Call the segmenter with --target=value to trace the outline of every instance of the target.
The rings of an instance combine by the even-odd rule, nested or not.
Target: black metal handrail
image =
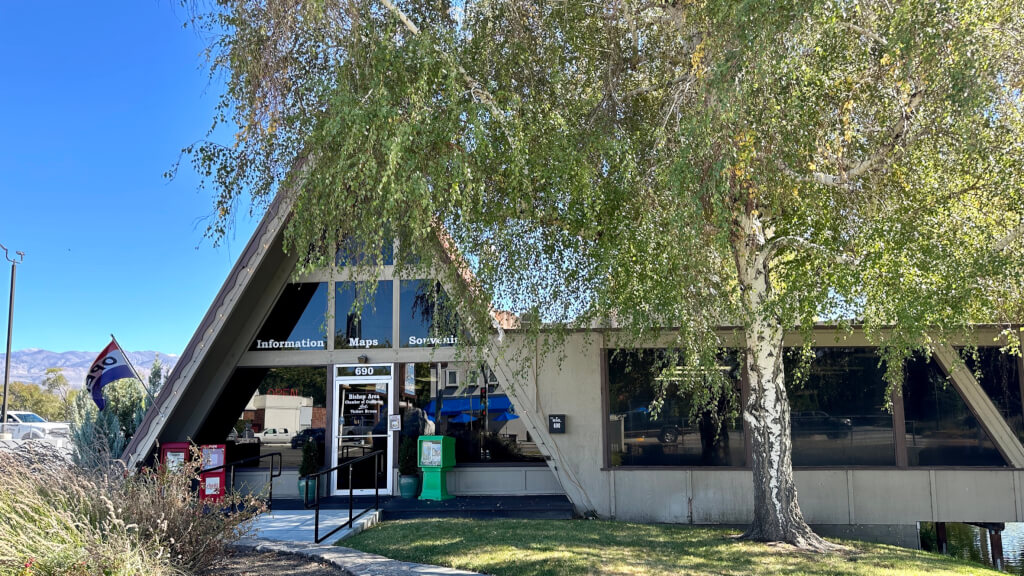
[[[312,507],[307,500],[307,491],[303,491],[302,497],[305,509],[315,508],[314,538],[316,543],[320,543],[335,533],[346,527],[351,527],[356,519],[367,513],[370,509],[366,509],[353,517],[354,507],[353,466],[359,462],[374,458],[374,481],[375,501],[374,510],[379,509],[380,505],[379,498],[379,488],[381,472],[379,457],[385,453],[381,449],[333,467],[329,469],[300,477],[300,479],[314,479],[314,501]],[[320,477],[340,470],[344,467],[348,467],[349,506],[348,521],[329,532],[321,538],[319,534],[320,500]]]
[[[229,475],[230,481],[227,485],[234,489],[235,479],[235,469],[239,466],[251,462],[257,462],[270,457],[270,477],[267,501],[267,509],[272,510],[273,484],[273,479],[281,476],[283,467],[283,458],[281,452],[271,452],[273,453],[264,454],[257,456],[253,456],[214,467],[206,468],[201,468],[200,473],[214,472],[223,469],[230,469]],[[274,463],[276,458],[277,463],[276,474]]]

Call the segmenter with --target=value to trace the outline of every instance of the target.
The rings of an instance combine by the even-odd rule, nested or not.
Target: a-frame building
[[[498,496],[564,494],[580,513],[627,520],[708,524],[744,524],[752,518],[750,444],[736,402],[698,412],[684,393],[656,402],[660,351],[657,341],[642,349],[623,350],[613,329],[571,333],[558,351],[546,356],[498,316],[488,357],[465,362],[452,345],[458,334],[446,333],[423,303],[436,296],[437,282],[428,278],[397,278],[386,265],[377,291],[360,316],[350,314],[355,288],[344,276],[325,272],[294,279],[295,259],[281,248],[291,203],[280,195],[267,211],[180,358],[176,368],[127,449],[126,458],[133,466],[152,459],[160,443],[188,440],[201,444],[227,442],[236,455],[272,450],[285,452],[286,479],[277,479],[274,494],[294,492],[299,450],[283,437],[303,431],[323,444],[325,467],[379,448],[387,453],[380,488],[394,493],[405,439],[428,430],[456,438],[457,464],[447,486],[453,494]],[[910,363],[905,388],[887,404],[877,354],[862,334],[820,329],[807,381],[791,393],[794,466],[804,517],[820,531],[917,546],[917,522],[1024,522],[1024,365],[994,348],[981,348],[971,367],[958,364],[952,350],[937,350],[932,359]],[[747,391],[741,370],[734,370],[737,399]],[[257,467],[239,476],[258,483],[267,473]],[[258,435],[273,429],[259,444],[245,438],[249,426]],[[997,331],[981,329],[978,342],[992,342]],[[346,479],[332,479],[331,491],[347,489]],[[367,490],[373,482],[360,478],[352,487]],[[722,331],[726,345],[734,333]],[[981,368],[980,380],[968,368]]]

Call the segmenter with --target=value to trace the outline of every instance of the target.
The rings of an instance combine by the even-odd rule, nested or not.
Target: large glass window
[[[358,291],[366,288],[365,283],[343,282],[336,282],[335,349],[352,348],[388,348],[392,346],[393,292],[393,281],[379,281],[371,300],[363,304],[360,310],[353,310],[353,305],[361,296]]]
[[[692,394],[681,389],[679,384],[671,379],[659,382],[667,368],[664,352],[656,350],[638,351],[621,351],[609,352],[608,369],[608,445],[611,466],[743,466],[745,458],[744,442],[739,412],[739,388],[740,378],[738,362],[724,358],[722,366],[734,384],[730,392],[722,395],[716,404],[703,410],[694,410]]]
[[[311,441],[317,446],[317,463],[322,466],[326,461],[326,394],[327,368],[320,366],[297,366],[276,368],[237,368],[233,374],[223,400],[230,398],[233,406],[244,406],[228,435],[214,440],[226,442],[229,462],[275,452],[282,453],[282,466],[296,469],[301,462],[303,445]],[[246,466],[268,468],[271,462],[268,458],[258,462],[252,462]]]
[[[454,308],[439,283],[433,280],[401,280],[400,285],[400,307],[399,326],[401,347],[427,347],[454,346],[458,340],[458,320]]]
[[[787,389],[791,410],[792,440],[792,458],[794,466],[843,466],[854,465],[895,466],[895,452],[891,413],[886,407],[886,383],[883,378],[885,370],[879,366],[879,358],[872,348],[815,348],[803,384],[798,386],[793,383],[799,350],[793,349],[786,354]]]
[[[980,384],[1001,414],[1022,442],[1024,440],[1024,409],[1022,409],[1021,392],[1022,382],[1017,358],[1001,351],[998,347],[979,347],[976,355],[967,353],[966,364],[978,378]]]
[[[800,367],[797,350],[788,350],[785,359],[792,428],[792,457],[794,466],[895,466],[896,444],[891,413],[887,407],[887,383],[875,347],[819,347],[806,365]],[[608,352],[608,447],[612,466],[666,466],[743,465],[743,439],[739,420],[720,417],[728,412],[725,403],[706,412],[694,413],[691,397],[666,377],[666,355],[662,350]],[[907,461],[910,466],[1005,466],[1005,461],[951,382],[935,362],[914,357],[906,366],[902,400],[906,427]],[[1015,360],[992,349],[980,349],[977,360],[968,358],[968,368],[980,370],[980,384],[1016,431],[1021,427],[1020,377]],[[806,378],[798,385],[794,376],[798,367],[806,371]],[[715,435],[713,422],[726,422]]]
[[[1005,462],[981,426],[955,388],[935,362],[919,357],[907,362],[903,392],[908,462],[909,466],[1004,466]]]
[[[403,385],[401,406],[412,412],[404,412],[404,426],[414,430],[427,429],[433,433],[455,437],[456,462],[462,464],[485,463],[514,463],[518,464],[543,463],[543,458],[536,444],[530,436],[511,399],[502,387],[495,374],[487,367],[469,363],[418,363],[407,365],[406,379]],[[416,414],[415,422],[409,420],[412,413]]]
[[[294,283],[286,285],[249,350],[263,351],[282,350],[326,350],[327,337],[326,333],[327,283]]]

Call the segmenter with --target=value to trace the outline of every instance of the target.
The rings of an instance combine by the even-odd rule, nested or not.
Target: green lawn
[[[703,575],[736,574],[822,575],[1001,574],[981,566],[934,554],[890,546],[850,541],[842,542],[855,550],[851,553],[819,556],[794,551],[791,547],[735,541],[734,531],[673,525],[654,525],[584,520],[541,521],[537,520],[501,520],[485,521],[455,519],[386,522],[338,544],[400,560],[445,566],[501,576],[566,576],[592,574],[627,575]]]

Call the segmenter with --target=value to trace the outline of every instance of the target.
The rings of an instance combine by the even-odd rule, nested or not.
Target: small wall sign
[[[549,420],[549,433],[553,434],[566,432],[566,414],[550,414],[548,418]]]
[[[388,427],[389,431],[401,431],[401,415],[389,415],[389,420]]]

